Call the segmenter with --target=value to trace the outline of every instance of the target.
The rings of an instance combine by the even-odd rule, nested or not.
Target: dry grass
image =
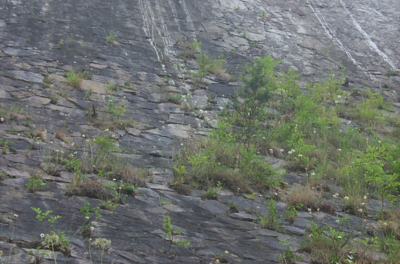
[[[35,138],[39,138],[43,141],[46,141],[47,137],[47,130],[45,129],[43,130],[36,130],[33,134],[33,135]]]
[[[90,180],[76,180],[72,182],[72,183],[68,188],[65,194],[67,196],[82,196],[103,200],[107,200],[111,198],[112,198],[112,196],[102,184],[96,181]]]
[[[391,220],[387,221],[379,221],[378,224],[383,235],[388,237],[393,236],[397,238],[395,239],[400,239],[400,225],[398,221],[394,220]]]
[[[121,178],[124,182],[128,182],[136,186],[137,187],[146,187],[146,183],[145,178],[150,175],[150,171],[146,169],[142,169],[129,167],[126,167],[121,170]]]
[[[318,204],[321,198],[321,194],[312,187],[309,185],[304,186],[300,185],[297,185],[296,187],[292,189],[290,194],[286,197],[285,201],[288,205],[300,207],[303,209],[310,209],[314,210],[318,209]]]
[[[180,58],[193,59],[197,59],[197,56],[195,51],[191,49],[186,49],[184,50],[179,52],[178,55]]]
[[[55,134],[55,138],[56,138],[62,141],[65,141],[66,137],[66,131],[63,129],[59,129],[61,130],[57,130]]]

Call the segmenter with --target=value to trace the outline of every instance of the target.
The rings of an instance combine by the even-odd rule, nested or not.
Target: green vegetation
[[[180,94],[176,94],[170,93],[166,95],[165,101],[177,104],[181,104],[182,100],[182,96]]]
[[[187,183],[190,188],[199,188],[205,190],[204,198],[214,197],[215,188],[224,187],[236,193],[245,192],[248,199],[253,199],[254,190],[265,194],[272,188],[284,188],[277,169],[272,169],[267,161],[267,156],[282,158],[286,161],[285,170],[305,173],[307,182],[304,186],[300,184],[290,190],[284,200],[290,207],[285,213],[285,219],[290,222],[294,221],[298,210],[307,211],[311,215],[315,212],[319,211],[334,215],[336,210],[333,204],[339,202],[344,211],[362,218],[366,217],[366,204],[371,197],[381,199],[381,212],[385,210],[385,201],[397,204],[400,191],[400,142],[398,138],[400,126],[398,117],[386,113],[391,111],[390,102],[385,102],[383,96],[368,89],[362,92],[348,93],[341,90],[344,79],[343,75],[336,77],[331,73],[326,81],[306,85],[307,91],[303,92],[298,82],[299,76],[293,69],[277,74],[273,71],[279,62],[269,57],[264,57],[245,67],[245,71],[240,77],[242,85],[230,102],[220,113],[216,128],[206,137],[199,138],[183,147],[175,157],[174,170],[175,183]],[[400,218],[396,215],[380,222],[382,237],[372,238],[364,233],[357,239],[352,235],[329,226],[321,227],[315,223],[312,227],[306,251],[311,253],[314,259],[326,263],[366,263],[371,259],[371,255],[366,253],[370,250],[384,252],[386,256],[386,263],[394,263],[399,259],[400,247],[398,240],[400,232],[398,225],[394,224]],[[279,230],[280,223],[274,209],[274,200],[270,199],[268,215],[259,215],[261,227]],[[193,77],[200,81],[208,74],[212,60],[202,53],[198,58],[199,70]],[[341,188],[341,193],[335,193],[330,203],[324,191],[323,181],[328,181]],[[281,261],[288,263],[294,262],[294,255],[288,246],[281,257]],[[236,212],[237,208],[231,205],[232,211]],[[341,224],[346,218],[338,220]],[[387,125],[392,128],[383,130]]]
[[[163,220],[164,224],[163,223],[163,227],[165,234],[163,239],[164,241],[164,247],[163,251],[164,253],[168,253],[171,249],[172,244],[173,244],[184,247],[190,245],[190,242],[187,240],[178,240],[173,238],[181,234],[181,233],[180,229],[173,229],[172,225],[171,224],[171,218],[167,215],[166,215]]]
[[[84,100],[90,100],[92,93],[92,89],[87,89],[85,92]]]
[[[180,51],[178,55],[179,57],[185,59],[183,60],[192,59],[190,58],[195,59],[197,58],[197,54],[200,53],[201,45],[202,44],[201,41],[194,40],[192,43],[188,42],[184,42],[180,40],[178,40],[177,43],[178,47],[182,49],[182,51]]]
[[[109,32],[105,31],[106,38],[106,42],[109,44],[113,44],[115,43],[114,30],[112,30]]]
[[[114,84],[113,80],[110,80],[109,87],[108,85],[108,90],[112,92],[117,91],[121,90],[120,89],[120,87],[118,83],[116,83]]]
[[[295,263],[298,261],[302,261],[303,259],[303,258],[299,256],[293,251],[289,247],[291,243],[280,240],[280,242],[279,243],[287,247],[286,248],[279,256],[279,261],[283,263],[287,263],[290,264]]]
[[[107,110],[108,110],[109,118],[114,121],[119,121],[120,117],[124,115],[126,108],[125,104],[125,100],[121,100],[119,104],[116,104],[113,97],[112,97],[106,102]]]
[[[32,193],[38,190],[40,190],[46,187],[46,186],[43,181],[41,177],[36,175],[31,175],[29,179],[29,181],[26,185],[26,187],[28,190],[28,191]]]
[[[270,89],[275,63],[271,58],[267,57],[256,61],[253,65],[246,67],[246,73],[242,78],[244,85],[228,107],[231,111],[224,111],[216,129],[212,131],[209,138],[189,145],[176,156],[177,167],[185,166],[191,168],[185,176],[192,181],[192,185],[203,185],[206,189],[213,186],[219,181],[225,187],[235,191],[238,187],[245,191],[252,187],[261,190],[278,185],[279,174],[263,159],[257,155],[258,150],[264,143],[266,124],[260,121],[267,117],[266,105],[271,95]]]
[[[53,94],[52,96],[51,94],[50,101],[51,99],[50,103],[53,104],[57,104],[57,103],[59,99],[57,95]]]
[[[74,88],[78,89],[80,86],[83,80],[83,73],[76,72],[74,69],[69,72],[65,72],[64,75],[66,76],[68,84]]]
[[[225,63],[225,57],[221,56],[219,58],[215,59],[211,57],[204,53],[202,53],[202,54],[198,56],[197,60],[199,67],[198,71],[196,73],[192,73],[193,81],[195,85],[199,85],[198,84],[203,82],[203,78],[207,75],[211,73],[217,76],[223,75],[224,71],[223,67]]]
[[[267,216],[258,215],[260,219],[260,226],[263,228],[267,228],[275,230],[279,230],[279,223],[277,220],[277,213],[276,204],[275,200],[271,199],[270,199],[268,203],[268,212]]]
[[[47,74],[43,79],[43,87],[46,88],[50,87],[51,83],[52,83],[51,79]]]
[[[11,149],[13,144],[14,144],[13,142],[8,140],[9,139],[1,138],[0,139],[0,146],[2,150],[2,154],[7,154],[7,152]]]

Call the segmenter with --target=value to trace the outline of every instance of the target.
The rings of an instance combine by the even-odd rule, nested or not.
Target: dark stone
[[[239,89],[235,86],[233,86],[225,84],[217,83],[213,83],[208,86],[208,90],[219,95],[223,95],[227,97],[232,97],[238,90]]]

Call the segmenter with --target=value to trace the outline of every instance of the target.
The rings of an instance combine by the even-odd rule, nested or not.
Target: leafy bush
[[[126,111],[125,100],[120,100],[122,101],[118,104],[115,103],[113,97],[111,97],[106,103],[106,104],[110,119],[114,121],[119,121],[120,117],[124,115],[125,111]]]
[[[311,256],[317,261],[322,261],[322,263],[341,263],[346,260],[347,256],[345,247],[350,241],[352,235],[347,235],[343,232],[335,229],[329,226],[326,226],[322,228],[312,222],[311,231],[310,235],[307,238],[306,245],[311,251]]]
[[[41,178],[41,177],[35,175],[31,175],[29,179],[29,181],[26,185],[28,191],[32,193],[38,190],[40,190],[46,187],[46,186]]]

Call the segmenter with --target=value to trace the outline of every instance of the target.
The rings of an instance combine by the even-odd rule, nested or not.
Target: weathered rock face
[[[216,55],[225,54],[228,59],[228,64],[233,71],[251,58],[268,54],[283,62],[282,69],[294,67],[309,81],[316,81],[327,76],[331,68],[335,73],[341,64],[346,67],[345,75],[350,77],[351,86],[361,86],[378,87],[389,82],[395,88],[399,77],[386,78],[390,71],[399,70],[400,58],[398,46],[399,38],[399,7],[396,1],[317,1],[313,0],[301,1],[264,1],[258,0],[238,1],[198,1],[176,0],[161,1],[153,0],[104,2],[92,1],[71,1],[2,1],[2,51],[4,55],[17,56],[25,59],[36,58],[44,61],[51,59],[80,68],[91,68],[102,71],[102,75],[117,78],[124,74],[141,79],[152,80],[151,74],[145,77],[140,72],[153,73],[173,73],[173,65],[177,63],[174,45],[178,39],[202,40],[202,51]],[[114,33],[118,45],[107,45],[105,38],[105,33]],[[33,76],[26,76],[15,71],[16,78],[38,80]],[[162,60],[167,57],[173,61],[167,63]],[[119,72],[113,72],[117,67]],[[58,45],[61,40],[64,44]]]
[[[165,165],[182,142],[189,141],[196,135],[206,135],[215,124],[216,113],[234,93],[238,84],[223,77],[208,77],[209,86],[199,89],[192,86],[189,72],[197,68],[194,60],[185,61],[179,58],[177,41],[202,41],[201,50],[213,56],[225,55],[232,74],[239,71],[254,58],[268,54],[281,62],[280,71],[293,67],[302,75],[302,83],[323,80],[331,73],[340,74],[340,65],[347,67],[344,73],[349,79],[349,87],[384,89],[385,96],[398,99],[400,77],[394,74],[400,69],[399,30],[400,12],[397,0],[378,1],[348,0],[329,1],[325,0],[246,0],[112,0],[52,0],[0,0],[0,83],[1,117],[11,115],[0,123],[0,137],[13,142],[14,150],[0,157],[0,179],[6,175],[0,185],[0,247],[3,263],[25,263],[27,251],[38,247],[34,240],[50,228],[36,220],[31,207],[40,207],[42,211],[51,210],[63,217],[51,228],[71,236],[72,258],[57,256],[57,263],[86,263],[90,243],[74,232],[86,221],[79,209],[88,200],[94,207],[99,200],[81,197],[64,197],[65,190],[74,176],[63,168],[57,177],[45,174],[44,179],[52,185],[42,192],[28,193],[25,187],[30,175],[42,170],[43,151],[49,149],[82,153],[87,139],[103,131],[89,124],[90,117],[84,114],[93,110],[104,113],[104,103],[112,96],[118,102],[125,100],[127,107],[125,115],[135,120],[135,126],[112,131],[123,153],[118,156],[136,166],[154,169],[152,182],[140,190],[143,196],[129,197],[125,206],[119,206],[114,213],[103,210],[101,219],[93,220],[94,236],[111,239],[113,252],[104,255],[104,263],[197,263],[208,263],[222,257],[232,263],[276,263],[283,248],[279,240],[289,241],[293,250],[299,249],[301,237],[313,219],[335,227],[335,217],[323,213],[299,215],[295,223],[284,226],[286,234],[261,229],[253,220],[258,219],[257,214],[267,212],[267,198],[261,197],[251,200],[221,190],[219,201],[201,201],[199,192],[194,191],[191,196],[178,195],[166,186],[172,175]],[[190,240],[191,246],[185,248],[173,246],[176,258],[162,252],[168,244],[163,242],[162,217],[169,214],[173,225],[183,230],[180,238]],[[69,88],[62,73],[73,69],[92,71],[92,80],[84,80],[79,89]],[[165,101],[167,92],[187,96],[181,100],[200,107],[211,106],[210,110],[198,112],[185,109],[180,104]],[[42,142],[36,142],[31,132],[47,129],[47,136],[42,136]],[[122,87],[111,96],[107,91],[110,81]],[[353,217],[350,229],[361,230],[360,218]],[[64,143],[56,133],[65,129],[70,142]],[[93,262],[100,263],[101,252],[95,249],[92,253]],[[239,205],[239,212],[228,212],[229,201]],[[305,178],[287,174],[285,179],[296,183]],[[107,44],[106,35],[114,34],[115,44]],[[282,214],[286,204],[280,202],[277,214]],[[88,89],[94,94],[86,99]]]

